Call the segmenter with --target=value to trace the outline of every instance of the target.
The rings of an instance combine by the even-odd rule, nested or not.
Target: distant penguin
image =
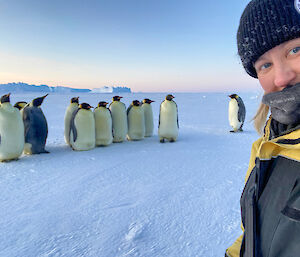
[[[234,94],[229,95],[229,96],[231,99],[229,103],[229,111],[228,109],[229,120],[230,126],[234,129],[229,132],[232,132],[243,131],[243,129],[242,129],[245,119],[246,111],[245,106],[242,99],[238,95]]]
[[[70,141],[69,137],[70,133],[70,124],[72,116],[73,113],[78,109],[79,101],[79,97],[73,97],[70,102],[70,104],[67,108],[65,113],[64,124],[64,134],[65,142],[69,145],[70,145]]]
[[[73,150],[81,151],[94,149],[95,145],[95,121],[93,112],[89,109],[94,108],[87,103],[83,103],[81,104],[80,104],[78,109],[73,114],[71,119],[70,128],[70,144]]]
[[[179,127],[178,118],[178,110],[177,105],[173,100],[175,97],[169,94],[161,104],[160,107],[159,124],[158,133],[160,140],[161,144],[165,142],[165,140],[169,140],[170,142],[174,142],[177,140]]]
[[[27,102],[21,101],[20,102],[16,102],[14,106],[15,107],[19,109],[20,110],[24,108],[26,106]]]
[[[18,109],[13,107],[10,103],[10,93],[2,96],[0,100],[1,105],[0,106],[0,161],[7,161],[11,160],[18,159],[22,153],[24,148],[24,126],[23,122],[22,117]]]
[[[41,108],[40,107],[43,102],[45,98],[48,94],[34,99],[31,103],[26,105],[21,111],[23,119],[25,131],[25,139],[24,154],[32,154],[49,153],[45,148],[48,132],[48,128],[47,121]]]
[[[102,101],[98,103],[98,107],[94,110],[96,138],[96,145],[99,146],[106,146],[111,144],[113,140],[112,125],[112,116],[110,110],[106,107],[108,103],[103,101]]]
[[[114,96],[112,100],[113,100],[109,107],[110,110],[112,115],[113,135],[113,141],[114,143],[119,142],[123,142],[126,138],[126,137],[128,130],[126,107],[124,103],[120,102],[120,99],[123,97],[118,96]]]
[[[139,101],[138,100],[134,100],[127,110],[128,124],[128,130],[127,139],[130,140],[140,140],[144,138],[145,133],[145,129],[144,112]]]
[[[145,137],[151,137],[153,134],[154,123],[153,122],[153,113],[151,103],[156,101],[153,101],[149,99],[144,99],[142,103],[142,108],[144,112],[145,128]]]

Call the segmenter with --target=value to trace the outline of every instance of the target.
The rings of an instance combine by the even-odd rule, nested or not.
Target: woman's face
[[[256,70],[258,77],[260,83],[266,94],[273,92],[280,91],[289,85],[294,85],[300,82],[300,38],[292,40],[288,41],[277,46],[268,51],[264,54],[255,62],[254,66]]]

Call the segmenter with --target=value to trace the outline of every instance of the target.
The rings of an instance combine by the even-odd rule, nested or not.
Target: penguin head
[[[105,107],[105,109],[108,103],[104,101],[102,101],[98,103],[98,107]]]
[[[21,101],[16,103],[15,103],[14,107],[18,108],[20,110],[25,107],[25,106],[27,103],[28,102]]]
[[[75,103],[79,104],[79,97],[74,97],[71,99],[71,103]]]
[[[174,95],[168,94],[165,99],[169,101],[173,101],[171,100],[176,97],[172,96]]]
[[[149,99],[147,99],[147,98],[143,100],[143,103],[151,104],[152,102],[156,102]]]
[[[48,94],[45,95],[41,97],[35,98],[32,102],[32,106],[39,107],[43,102],[46,96],[47,98]]]
[[[239,96],[236,94],[232,94],[227,96],[230,97],[232,99],[237,99]]]
[[[12,93],[8,93],[8,94],[2,96],[0,100],[1,104],[6,103],[6,102],[10,103],[10,94]]]
[[[119,96],[115,96],[111,99],[114,101],[121,101],[119,100],[124,97]]]
[[[140,106],[140,102],[138,100],[134,100],[133,102],[132,100],[132,105],[135,106]]]
[[[82,109],[88,110],[94,107],[91,106],[87,103],[83,103],[79,105],[79,108]]]

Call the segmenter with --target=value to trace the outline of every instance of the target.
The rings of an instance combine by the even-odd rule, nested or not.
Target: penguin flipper
[[[23,116],[24,128],[25,142],[29,142],[30,140],[31,139],[35,137],[35,135],[33,135],[33,130],[30,129],[31,125],[31,117],[32,113],[30,108],[29,105],[26,105],[23,109]]]
[[[240,97],[237,99],[239,108],[238,111],[238,118],[239,122],[244,122],[245,118],[246,112],[245,106],[241,98]]]
[[[70,124],[70,131],[69,136],[71,139],[70,135],[72,131],[73,137],[73,141],[74,143],[77,139],[77,130],[75,126],[75,117],[78,112],[81,109],[77,109],[77,110],[73,112]]]
[[[127,109],[127,117],[133,105],[131,104]]]
[[[177,115],[177,126],[179,130],[179,126],[178,115],[178,107],[176,102],[174,100],[173,102],[175,103]]]
[[[163,102],[160,104],[159,118],[158,125],[158,129],[160,126],[160,119],[161,109],[161,105]]]

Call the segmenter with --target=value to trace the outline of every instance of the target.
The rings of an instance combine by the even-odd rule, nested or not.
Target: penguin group
[[[110,104],[104,101],[100,101],[94,111],[91,110],[93,107],[87,103],[83,103],[79,104],[79,97],[73,97],[65,112],[64,129],[65,142],[74,150],[81,151],[90,150],[97,146],[107,146],[113,143],[120,143],[126,140],[131,141],[141,140],[147,137],[153,136],[154,125],[153,118],[153,112],[151,103],[156,102],[147,98],[142,101],[134,100],[127,109],[120,96],[114,96]],[[178,135],[178,113],[177,106],[172,95],[167,95],[165,99],[161,104],[159,118],[159,126],[158,131],[161,144],[167,140],[171,142],[176,142]]]
[[[110,104],[101,100],[95,108],[87,103],[79,103],[79,97],[72,97],[69,105],[66,110],[64,120],[64,137],[66,144],[70,146],[73,150],[80,151],[90,150],[98,146],[107,146],[113,143],[120,143],[126,140],[131,141],[141,140],[147,137],[153,136],[154,127],[152,106],[153,100],[147,98],[142,101],[134,100],[127,109],[120,96],[114,96]],[[30,102],[21,101],[14,104],[14,107],[10,102],[10,93],[0,97],[0,162],[17,160],[23,153],[29,155],[45,153],[50,153],[45,149],[48,133],[48,127],[47,120],[42,110],[41,105],[48,94],[34,99]],[[178,136],[178,113],[177,106],[172,95],[167,95],[165,99],[160,106],[158,134],[161,144],[166,141],[175,142]]]
[[[47,121],[40,107],[44,99],[47,95],[33,99],[31,103],[21,102],[17,102],[13,107],[10,101],[10,92],[0,98],[0,161],[2,162],[16,160],[20,157],[22,153],[27,154],[32,154],[47,153],[45,148],[48,131]]]

